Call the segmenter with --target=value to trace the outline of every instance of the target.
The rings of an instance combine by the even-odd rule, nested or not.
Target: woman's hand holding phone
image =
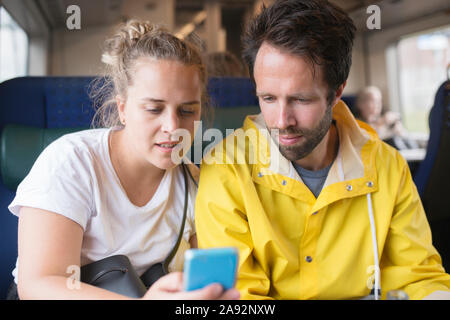
[[[183,291],[183,272],[172,272],[155,282],[142,299],[145,300],[238,300],[240,295],[238,291],[234,288],[224,291],[220,284],[216,283],[209,285],[201,289],[190,291]]]
[[[185,255],[184,272],[174,272],[163,277],[153,284],[153,285],[142,299],[164,299],[211,300],[215,299],[228,300],[234,300],[239,299],[240,294],[234,287],[236,276],[238,261],[238,254],[235,248],[225,247],[227,248],[195,249],[186,250]]]

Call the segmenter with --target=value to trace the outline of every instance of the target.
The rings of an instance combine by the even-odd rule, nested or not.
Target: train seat
[[[450,81],[446,80],[439,88],[436,94],[434,104],[429,115],[429,122],[430,134],[425,158],[418,168],[414,176],[414,180],[423,203],[432,232],[433,243],[441,255],[444,267],[448,273],[450,270],[450,201],[448,194],[447,184],[450,180],[450,172],[449,168],[450,158]]]
[[[92,77],[21,77],[5,81],[0,84],[0,129],[1,134],[0,159],[0,251],[3,260],[0,266],[0,299],[6,297],[6,292],[12,280],[11,272],[14,267],[17,254],[17,218],[8,211],[7,207],[14,197],[16,187],[30,169],[34,161],[44,146],[63,133],[82,127],[89,127],[93,113],[90,107],[90,101],[85,89],[90,82]]]
[[[17,218],[8,211],[7,207],[14,197],[17,186],[29,171],[36,158],[46,146],[61,135],[90,127],[94,111],[88,94],[89,86],[94,77],[20,77],[0,83],[0,241],[0,253],[2,257],[2,262],[0,266],[0,299],[6,297],[7,290],[13,278],[11,273],[14,267],[17,254]],[[247,78],[210,78],[208,84],[208,89],[215,112],[214,122],[209,126],[204,126],[205,130],[211,126],[220,129],[225,135],[225,129],[230,128],[234,129],[240,127],[246,114],[259,112],[252,82]]]

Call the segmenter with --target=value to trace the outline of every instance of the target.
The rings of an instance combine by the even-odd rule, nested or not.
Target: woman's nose
[[[162,128],[164,132],[172,133],[179,128],[179,118],[176,112],[170,111],[169,110],[163,118],[162,116]]]

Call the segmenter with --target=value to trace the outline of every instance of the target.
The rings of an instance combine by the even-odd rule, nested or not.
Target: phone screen
[[[187,291],[199,289],[213,283],[220,283],[225,291],[233,287],[234,287],[238,262],[238,254],[236,249],[231,247],[227,247],[223,248],[199,249],[190,249],[185,252],[184,273],[184,289]]]

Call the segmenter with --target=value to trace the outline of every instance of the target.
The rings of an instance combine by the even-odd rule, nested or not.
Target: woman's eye
[[[147,107],[149,108],[145,108],[145,111],[155,114],[156,114],[161,112],[161,108],[157,108]]]
[[[269,102],[269,103],[274,101],[275,100],[274,97],[268,96],[266,96],[262,98],[264,100],[262,101],[268,102]]]

